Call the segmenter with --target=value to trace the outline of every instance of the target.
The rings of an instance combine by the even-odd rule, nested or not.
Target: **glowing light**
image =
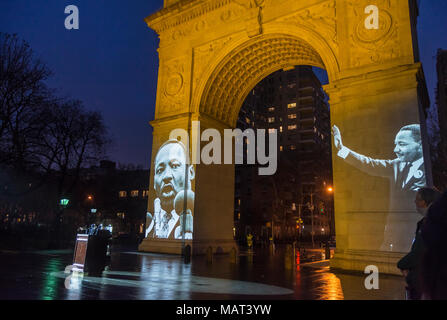
[[[152,297],[163,292],[169,294],[169,292],[187,292],[227,294],[252,295],[289,295],[294,293],[291,289],[259,283],[235,280],[196,276],[187,273],[179,276],[177,267],[172,268],[172,273],[166,273],[165,265],[170,265],[169,261],[162,264],[146,272],[108,271],[104,271],[101,277],[84,276],[79,277],[77,285],[79,287],[85,284],[95,284],[115,286],[138,287],[147,290],[147,296]],[[65,278],[68,276],[62,271],[49,273],[54,282],[55,278]],[[172,299],[172,297],[165,296],[164,298],[168,298]]]

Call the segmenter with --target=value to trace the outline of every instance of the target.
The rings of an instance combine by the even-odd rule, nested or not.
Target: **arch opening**
[[[258,165],[241,164],[235,166],[235,176],[234,217],[237,241],[243,245],[249,233],[257,239],[260,247],[266,246],[272,239],[275,243],[310,242],[315,243],[335,240],[334,205],[332,194],[333,175],[332,170],[330,110],[327,96],[322,87],[328,80],[325,70],[309,66],[300,66],[287,70],[281,70],[274,72],[259,82],[250,92],[243,103],[238,116],[236,127],[243,131],[249,129],[270,131],[277,130],[277,172],[271,176],[258,176]]]
[[[200,112],[226,124],[231,127],[235,127],[240,109],[245,98],[255,85],[271,73],[283,69],[287,70],[299,65],[306,65],[326,69],[323,60],[317,51],[305,41],[289,35],[281,34],[269,34],[248,41],[244,44],[236,48],[221,61],[209,78],[202,93],[199,108]]]

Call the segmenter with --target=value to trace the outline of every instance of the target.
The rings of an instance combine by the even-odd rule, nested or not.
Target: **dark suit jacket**
[[[426,185],[426,179],[424,163],[421,164],[417,170],[423,173],[421,177],[418,177],[414,175],[406,182],[408,175],[408,171],[405,170],[406,164],[397,159],[391,160],[380,160],[371,158],[352,151],[351,150],[345,161],[362,171],[370,175],[389,178],[392,182],[392,186],[395,191],[411,191],[415,192]]]
[[[350,150],[349,154],[345,157],[345,162],[370,175],[388,178],[390,187],[389,194],[389,205],[386,224],[384,230],[384,238],[380,250],[387,251],[408,252],[412,239],[412,227],[401,223],[408,218],[416,223],[418,216],[414,207],[414,201],[417,190],[426,185],[426,177],[424,163],[422,163],[412,176],[408,179],[409,172],[412,165],[403,162],[398,159],[390,160],[380,160],[365,156]]]
[[[426,221],[421,230],[421,235],[424,241],[426,248],[422,265],[422,284],[424,293],[428,298],[446,300],[447,298],[447,191],[441,197],[430,206],[427,214]]]
[[[421,292],[421,285],[420,281],[422,261],[424,256],[425,250],[425,245],[423,239],[421,235],[421,230],[425,220],[425,218],[418,222],[416,232],[415,238],[412,245],[410,252],[399,261],[397,265],[399,269],[404,270],[410,270],[406,278],[407,283],[411,288],[419,293]]]
[[[447,190],[439,199],[432,204],[428,210],[427,215],[427,220],[422,229],[422,236],[427,245],[431,248],[445,248],[447,245]]]

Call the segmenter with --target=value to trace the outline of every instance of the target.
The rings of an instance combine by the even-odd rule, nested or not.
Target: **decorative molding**
[[[393,18],[392,12],[395,11],[390,0],[378,0],[376,5],[380,8],[379,13],[379,29],[365,29],[364,22],[366,17],[364,13],[365,0],[352,0],[347,3],[350,17],[351,15],[349,32],[350,48],[350,67],[357,67],[374,64],[383,63],[388,60],[391,60],[400,56],[399,36],[399,32],[397,20]]]
[[[233,40],[233,36],[218,39],[200,47],[194,49],[194,67],[193,74],[194,78],[193,85],[193,90],[194,94],[197,94],[196,89],[197,91],[198,84],[203,77],[204,71],[208,69],[210,63],[217,54],[229,43]]]
[[[160,114],[164,114],[181,111],[185,108],[184,104],[187,99],[186,98],[188,92],[187,88],[188,84],[188,80],[186,76],[186,64],[184,60],[176,59],[178,60],[169,61],[163,64],[160,81],[161,85],[161,93],[159,97],[160,101],[157,110]]]
[[[186,23],[227,5],[234,0],[217,0],[199,1],[183,0],[161,10],[145,19],[145,20],[149,27],[153,29],[159,34],[173,28]]]
[[[307,8],[284,18],[279,19],[278,21],[287,24],[298,26],[305,26],[311,29],[319,32],[333,49],[338,50],[337,22],[336,17],[336,1],[332,0],[318,5]]]
[[[237,114],[235,114],[235,108],[239,107],[238,103],[243,100],[247,90],[250,90],[249,86],[260,80],[268,73],[287,66],[300,64],[324,67],[323,61],[316,51],[306,43],[300,40],[287,36],[286,35],[271,35],[262,39],[253,40],[249,42],[241,48],[235,49],[222,63],[220,68],[216,69],[210,78],[204,92],[200,106],[200,111],[228,124],[232,124]]]
[[[212,30],[216,30],[239,19],[243,16],[245,17],[249,12],[243,7],[232,3],[221,10],[215,10],[205,17],[199,18],[194,20],[188,21],[183,24],[176,27],[165,30],[160,36],[164,46],[170,44],[174,43],[195,35],[199,35]]]
[[[234,0],[234,2],[245,8],[248,14],[248,16],[245,22],[247,33],[250,38],[251,38],[263,33],[262,25],[263,21],[263,13],[262,11],[265,5],[265,0]]]

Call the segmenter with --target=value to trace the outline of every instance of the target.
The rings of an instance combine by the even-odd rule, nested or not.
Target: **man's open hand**
[[[339,151],[343,147],[341,134],[339,129],[335,124],[332,128],[332,133],[334,137],[334,145]]]

